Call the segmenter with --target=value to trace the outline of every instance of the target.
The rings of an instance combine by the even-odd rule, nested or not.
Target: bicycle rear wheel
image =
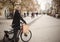
[[[9,41],[8,37],[5,36],[7,35],[4,35],[3,40],[3,42],[8,42]]]
[[[22,31],[20,36],[22,38],[20,39],[24,42],[27,42],[31,39],[32,35],[32,33],[29,29],[28,34],[24,34]]]

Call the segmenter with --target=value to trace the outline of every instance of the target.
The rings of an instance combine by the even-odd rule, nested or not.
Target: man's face
[[[21,10],[21,7],[18,8]]]
[[[21,7],[18,7],[19,12],[21,9]]]

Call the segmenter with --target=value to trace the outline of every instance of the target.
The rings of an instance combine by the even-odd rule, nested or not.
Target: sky
[[[42,10],[45,10],[45,5],[46,3],[50,3],[50,5],[52,0],[37,0],[40,5]]]

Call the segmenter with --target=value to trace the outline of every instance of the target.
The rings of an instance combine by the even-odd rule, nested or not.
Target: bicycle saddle
[[[8,31],[3,31],[6,33],[8,33]]]

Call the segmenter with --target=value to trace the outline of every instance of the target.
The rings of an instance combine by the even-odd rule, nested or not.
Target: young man
[[[27,24],[21,16],[21,12],[20,14],[19,12],[21,8],[19,7],[17,7],[17,9],[15,11],[12,24],[15,26],[13,26],[14,32],[14,37],[13,37],[16,41],[14,42],[18,42],[17,39],[17,35],[19,29],[20,31],[20,20],[21,20],[26,24]]]

